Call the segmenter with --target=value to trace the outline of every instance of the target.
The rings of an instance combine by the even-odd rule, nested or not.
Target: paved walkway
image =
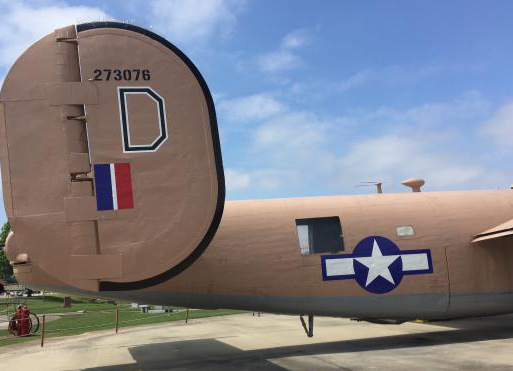
[[[513,316],[507,316],[430,324],[408,323],[400,325],[379,325],[334,318],[315,318],[315,336],[311,339],[306,337],[297,317],[271,315],[253,316],[248,314],[192,320],[186,326],[183,321],[121,330],[117,335],[111,330],[58,339],[50,339],[43,349],[35,343],[0,348],[0,369],[12,371],[41,370],[130,371],[177,370],[291,370],[295,371],[356,370],[513,370]]]

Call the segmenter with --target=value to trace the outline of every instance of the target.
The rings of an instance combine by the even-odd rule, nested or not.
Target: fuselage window
[[[297,233],[301,255],[308,255],[318,253],[331,253],[343,251],[344,247],[341,224],[339,217],[322,217],[318,218],[296,219],[296,225]]]
[[[409,225],[404,225],[406,226],[402,226],[396,227],[396,232],[397,236],[410,236],[414,235],[414,231],[413,227]]]

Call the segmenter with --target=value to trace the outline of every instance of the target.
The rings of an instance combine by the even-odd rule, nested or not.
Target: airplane
[[[11,230],[4,248],[18,280],[32,289],[193,308],[226,308],[299,315],[308,336],[313,335],[313,316],[334,316],[376,321],[432,320],[513,313],[513,190],[422,192],[422,179],[410,179],[404,182],[413,192],[240,201],[225,201],[225,183],[214,101],[204,79],[190,59],[174,45],[153,32],[127,23],[95,22],[59,28],[33,44],[12,66],[0,92],[0,156],[4,203]]]

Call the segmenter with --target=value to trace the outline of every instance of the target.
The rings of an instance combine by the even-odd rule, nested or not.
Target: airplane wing
[[[506,222],[492,228],[484,231],[476,235],[472,241],[473,243],[500,238],[513,235],[513,219]]]

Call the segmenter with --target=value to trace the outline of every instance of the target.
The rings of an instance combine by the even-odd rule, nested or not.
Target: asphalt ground
[[[513,370],[513,315],[424,324],[420,323],[407,323],[399,325],[380,325],[335,318],[315,318],[314,338],[307,338],[297,317],[263,314],[259,317],[247,313],[229,316],[195,319],[186,324],[181,321],[148,326],[124,329],[117,335],[110,330],[84,334],[72,337],[50,339],[42,349],[36,342],[0,348],[0,370],[67,370],[107,371],[200,370],[292,370],[296,371],[343,370]]]

